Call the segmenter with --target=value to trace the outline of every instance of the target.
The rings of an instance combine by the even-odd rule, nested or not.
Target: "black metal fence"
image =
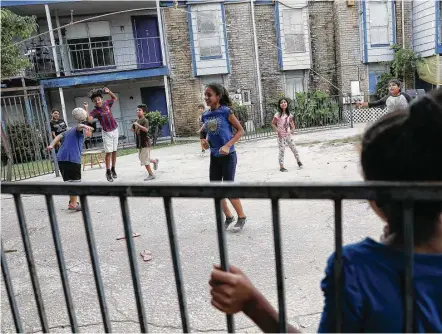
[[[30,178],[36,176],[53,173],[57,167],[53,162],[53,157],[50,152],[46,149],[52,139],[49,122],[49,115],[44,100],[41,96],[41,91],[24,89],[20,89],[10,94],[3,94],[0,99],[1,104],[2,126],[2,130],[5,135],[2,139],[2,145],[1,149],[2,157],[2,171],[1,176],[2,180],[21,180]]]
[[[354,107],[350,104],[344,104],[342,99],[338,96],[315,97],[308,94],[299,94],[298,98],[290,102],[291,112],[294,118],[294,122],[297,132],[320,130],[348,127],[352,126],[351,112]],[[246,105],[235,108],[236,113],[242,124],[245,131],[244,140],[253,139],[265,138],[276,134],[271,125],[273,117],[277,111],[277,100],[264,103],[262,113],[259,105]]]
[[[365,183],[310,185],[302,184],[234,185],[225,184],[189,185],[153,185],[149,186],[132,184],[106,185],[90,184],[65,184],[33,183],[3,183],[1,190],[2,194],[13,194],[21,234],[41,325],[43,332],[48,332],[49,328],[35,263],[21,195],[45,195],[46,202],[66,304],[72,332],[78,332],[79,326],[77,321],[63,253],[57,218],[54,210],[53,195],[79,194],[83,210],[82,214],[104,328],[106,332],[111,332],[111,324],[107,306],[88,202],[88,196],[112,196],[119,197],[132,280],[141,332],[148,331],[148,323],[142,295],[144,289],[141,285],[132,232],[131,218],[128,206],[128,197],[158,197],[163,198],[169,240],[183,332],[189,332],[190,328],[173,210],[171,202],[173,198],[213,198],[216,212],[218,245],[221,265],[224,270],[228,270],[229,264],[220,202],[222,198],[270,199],[273,222],[273,233],[280,327],[280,332],[287,332],[286,310],[284,282],[284,266],[282,250],[279,199],[325,199],[334,201],[335,261],[334,277],[336,286],[336,332],[342,331],[343,302],[342,294],[344,281],[342,266],[342,201],[360,199],[390,201],[403,203],[406,254],[405,289],[405,318],[404,331],[413,333],[413,207],[415,201],[442,201],[442,184],[384,183]],[[14,293],[10,274],[6,260],[2,240],[1,259],[1,266],[11,311],[17,332],[23,332],[22,321]],[[228,332],[235,332],[233,316],[226,316]]]

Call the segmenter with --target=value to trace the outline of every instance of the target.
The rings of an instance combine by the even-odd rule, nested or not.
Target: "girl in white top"
[[[280,172],[287,172],[287,170],[284,166],[284,159],[285,147],[289,146],[294,155],[300,169],[304,166],[300,160],[299,155],[294,142],[291,137],[291,134],[294,134],[295,126],[293,121],[293,117],[290,112],[287,99],[283,98],[279,100],[278,105],[279,112],[276,113],[272,121],[272,126],[274,130],[278,133],[278,141],[279,153],[278,157],[280,166]]]

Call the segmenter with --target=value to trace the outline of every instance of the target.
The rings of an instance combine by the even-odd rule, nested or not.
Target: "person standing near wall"
[[[52,117],[50,123],[51,131],[52,135],[52,139],[55,139],[55,137],[63,133],[67,130],[67,125],[65,121],[64,120],[60,118],[60,114],[58,109],[53,109],[52,112]],[[60,140],[55,148],[56,153],[61,145],[61,142]]]
[[[106,87],[102,89],[94,89],[88,94],[93,103],[94,103],[95,107],[89,114],[88,120],[90,124],[94,118],[98,119],[103,130],[102,135],[105,154],[106,173],[106,177],[109,182],[111,182],[118,177],[115,169],[116,163],[118,141],[119,135],[117,122],[112,114],[111,109],[113,104],[117,99],[114,93]],[[105,93],[110,95],[111,99],[103,101],[102,91]],[[86,102],[84,105],[85,110],[88,111],[88,106]]]

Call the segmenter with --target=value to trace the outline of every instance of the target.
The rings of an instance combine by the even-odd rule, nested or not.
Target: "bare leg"
[[[111,167],[110,168],[111,162],[111,157],[112,153],[111,152],[107,152],[105,155],[105,159],[106,169],[110,169]]]
[[[221,202],[222,209],[226,217],[229,218],[233,217],[233,215],[230,210],[228,206],[228,204],[226,200],[227,199],[223,199]]]
[[[78,196],[70,196],[70,199],[69,204],[75,207],[76,205],[77,207],[78,200]]]
[[[243,210],[243,208],[240,199],[229,199],[233,206],[239,218],[245,218],[246,216]]]
[[[117,152],[115,151],[113,152],[112,153],[112,168],[116,169],[115,168],[116,164]]]
[[[149,175],[152,176],[153,174],[152,167],[151,169],[150,163],[149,165],[145,165],[145,167]]]

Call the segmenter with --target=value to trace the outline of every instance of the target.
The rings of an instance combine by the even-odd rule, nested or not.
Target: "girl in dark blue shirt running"
[[[381,244],[369,238],[357,243],[343,247],[343,270],[344,276],[343,299],[343,332],[404,332],[404,290],[405,255],[403,250],[404,238],[402,211],[394,203],[378,201],[370,203],[374,211],[388,224],[388,232]],[[361,161],[364,177],[367,181],[419,181],[438,182],[442,181],[442,89],[439,90],[417,101],[407,109],[391,112],[380,119],[366,131],[362,140]],[[442,332],[442,201],[414,203],[414,266],[413,270],[414,282],[414,314],[413,323],[415,332]],[[242,311],[250,318],[265,332],[277,332],[279,328],[279,321],[277,312],[239,269],[231,266],[229,272],[222,271],[219,267],[214,267],[210,281],[213,306],[224,312],[230,314]],[[335,292],[333,254],[327,264],[326,275],[321,285],[325,299],[319,332],[334,332],[336,328]],[[296,328],[289,326],[289,332],[297,332]]]

